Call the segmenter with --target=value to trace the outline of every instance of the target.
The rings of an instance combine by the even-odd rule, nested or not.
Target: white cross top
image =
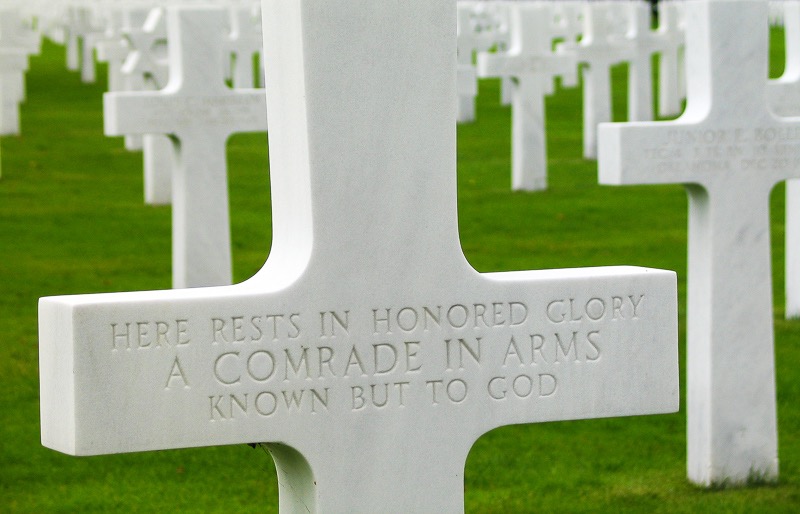
[[[457,52],[459,65],[458,72],[459,111],[457,121],[460,123],[473,121],[475,117],[475,98],[478,92],[478,81],[473,60],[475,52],[486,51],[499,42],[505,34],[499,34],[497,21],[492,10],[486,8],[483,2],[471,1],[458,2],[457,21],[456,25],[457,35]]]
[[[170,81],[164,90],[105,94],[104,100],[106,133],[112,135],[136,133],[147,134],[167,134],[175,137],[176,153],[173,176],[173,287],[188,287],[229,284],[231,280],[231,267],[226,164],[226,141],[232,133],[266,130],[266,108],[263,90],[247,89],[232,90],[224,84],[224,39],[226,35],[227,17],[222,9],[214,8],[170,8],[168,19],[170,63]]]
[[[674,411],[678,408],[676,280],[673,272],[625,267],[478,274],[465,260],[458,238],[456,175],[456,63],[455,0],[267,0],[263,2],[274,234],[271,256],[261,271],[246,283],[226,287],[46,298],[39,303],[43,441],[48,447],[79,455],[264,441],[274,456],[281,482],[281,510],[303,506],[311,512],[463,512],[463,467],[471,445],[486,431],[507,424]]]
[[[662,39],[664,46],[659,58],[658,89],[658,111],[661,116],[675,116],[681,113],[682,107],[682,101],[685,96],[685,71],[683,49],[685,42],[685,26],[683,14],[683,2],[673,1],[661,1],[658,5],[658,24],[657,33]]]
[[[256,84],[255,79],[253,56],[261,50],[263,39],[261,34],[260,11],[254,10],[253,5],[230,5],[229,10],[229,15],[231,19],[231,29],[226,47],[233,55],[232,80],[234,88],[252,88]]]
[[[565,74],[577,68],[576,56],[571,53],[554,54],[552,50],[552,39],[550,33],[550,21],[552,17],[552,6],[547,3],[525,3],[509,4],[512,41],[507,51],[494,53],[479,53],[478,58],[478,72],[480,77],[513,77],[512,102],[512,190],[541,190],[547,188],[547,164],[544,96],[554,76]]]
[[[604,0],[584,3],[584,32],[581,41],[577,44],[564,43],[561,47],[565,50],[574,50],[578,55],[578,61],[585,64],[582,69],[583,83],[583,154],[585,158],[597,158],[597,127],[599,123],[612,121],[612,105],[610,67],[631,58],[633,54],[633,44],[623,37],[627,25],[621,15],[625,6],[618,2]]]
[[[611,184],[687,184],[690,200],[689,230],[688,355],[689,476],[694,481],[705,484],[724,481],[745,482],[753,472],[770,478],[777,475],[777,464],[770,257],[769,195],[773,186],[781,180],[800,176],[800,119],[778,119],[768,110],[766,100],[768,40],[766,2],[749,0],[687,1],[688,106],[678,121],[607,124],[600,127],[600,182]]]
[[[626,36],[632,43],[632,54],[629,66],[628,95],[628,121],[650,121],[654,118],[653,105],[652,58],[657,52],[662,60],[665,52],[672,51],[672,40],[669,33],[651,30],[651,3],[644,0],[636,0],[627,4],[629,26]]]
[[[787,0],[780,3],[779,7],[785,33],[785,65],[783,74],[777,79],[768,82],[768,100],[771,111],[780,116],[800,116],[800,0]],[[785,214],[786,218],[785,231],[785,317],[790,318],[800,317],[800,180],[792,179],[786,181]]]

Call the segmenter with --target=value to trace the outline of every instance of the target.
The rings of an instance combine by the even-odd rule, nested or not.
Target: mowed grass
[[[102,136],[102,86],[80,84],[77,74],[65,71],[62,48],[47,43],[28,74],[28,100],[22,111],[22,136],[2,139],[3,176],[0,182],[0,440],[0,512],[277,512],[278,487],[270,456],[244,445],[75,459],[41,447],[39,439],[36,301],[40,296],[169,288],[170,284],[170,208],[143,205],[141,155],[123,150],[121,139]],[[772,195],[773,251],[781,476],[778,484],[709,491],[690,486],[685,479],[685,386],[681,412],[672,415],[551,423],[500,428],[478,440],[466,463],[466,512],[796,512],[800,501],[800,322],[783,320],[783,186],[778,186]],[[481,82],[477,122],[458,127],[459,234],[468,260],[481,271],[629,264],[677,270],[679,278],[682,385],[684,361],[687,199],[682,186],[598,187],[595,162],[581,159],[581,91],[564,89],[548,99],[549,191],[533,193],[510,192],[510,109],[499,105],[498,82]],[[229,147],[230,197],[235,279],[245,280],[261,267],[270,249],[270,199],[265,134],[232,137]],[[615,118],[624,119],[624,68],[615,70]]]

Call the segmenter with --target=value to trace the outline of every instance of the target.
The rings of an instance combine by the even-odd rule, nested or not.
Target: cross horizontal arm
[[[671,272],[623,267],[516,272],[462,277],[453,283],[433,284],[410,280],[408,290],[357,298],[305,277],[288,292],[256,293],[248,286],[49,298],[40,300],[40,353],[43,444],[67,453],[82,455],[264,441],[299,443],[296,427],[310,420],[334,430],[350,416],[376,408],[371,402],[377,388],[391,403],[392,416],[434,416],[443,409],[457,419],[483,419],[474,436],[505,424],[671,411],[678,406],[676,331],[675,275]],[[313,300],[303,293],[311,283],[316,283]],[[421,304],[413,299],[419,295],[429,299]]]
[[[141,92],[122,92],[108,93],[104,95],[105,129],[106,135],[149,134],[174,134],[178,135],[189,127],[199,131],[208,130],[217,131],[222,130],[224,134],[262,131],[266,130],[266,98],[263,90],[231,90],[229,95],[217,97],[171,95],[163,91]]]
[[[479,77],[493,77],[504,76],[517,77],[530,74],[543,74],[558,75],[572,71],[577,65],[574,56],[568,54],[552,56],[524,56],[509,54],[502,55],[482,53],[478,55],[477,63]]]

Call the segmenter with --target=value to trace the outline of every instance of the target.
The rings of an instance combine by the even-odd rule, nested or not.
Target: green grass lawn
[[[102,135],[102,86],[80,84],[77,74],[65,71],[62,48],[46,43],[42,55],[32,59],[27,101],[22,110],[22,136],[3,138],[0,199],[0,512],[111,512],[116,511],[277,512],[277,478],[269,455],[244,445],[75,459],[41,447],[39,440],[36,300],[41,296],[170,288],[170,208],[143,205],[141,155],[124,151],[121,139]],[[773,192],[773,260],[781,476],[778,484],[731,490],[701,490],[685,480],[685,412],[659,416],[551,423],[500,428],[484,436],[475,445],[466,464],[466,511],[471,512],[796,512],[800,507],[800,367],[800,322],[783,321],[783,186]],[[499,105],[498,82],[483,81],[476,123],[458,127],[459,221],[462,246],[473,267],[483,271],[631,264],[675,270],[679,273],[682,381],[684,353],[687,202],[682,186],[636,187],[598,187],[595,162],[581,159],[580,91],[564,89],[547,101],[551,189],[537,193],[510,192],[510,110]],[[270,205],[265,134],[232,137],[229,148],[230,197],[235,280],[240,282],[258,271],[270,249]],[[616,119],[624,119],[624,87],[616,87]],[[616,84],[624,84],[624,68],[615,73]]]

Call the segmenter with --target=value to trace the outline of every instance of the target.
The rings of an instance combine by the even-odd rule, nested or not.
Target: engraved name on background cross
[[[768,111],[766,99],[768,42],[767,2],[755,0],[687,1],[687,39],[688,103],[685,113],[675,121],[608,124],[600,126],[599,181],[609,184],[686,184],[690,199],[689,228],[687,335],[688,353],[688,472],[691,480],[704,485],[726,481],[743,482],[755,475],[764,478],[777,477],[777,455],[770,244],[769,195],[777,182],[800,175],[800,119],[777,118]]]
[[[472,444],[488,430],[508,424],[676,411],[678,406],[676,277],[673,272],[631,267],[478,273],[465,260],[458,237],[456,181],[456,87],[455,0],[265,0],[263,4],[273,204],[273,246],[265,267],[245,283],[224,287],[45,298],[40,301],[42,439],[45,445],[76,456],[263,441],[277,462],[282,512],[463,512],[463,467]]]

